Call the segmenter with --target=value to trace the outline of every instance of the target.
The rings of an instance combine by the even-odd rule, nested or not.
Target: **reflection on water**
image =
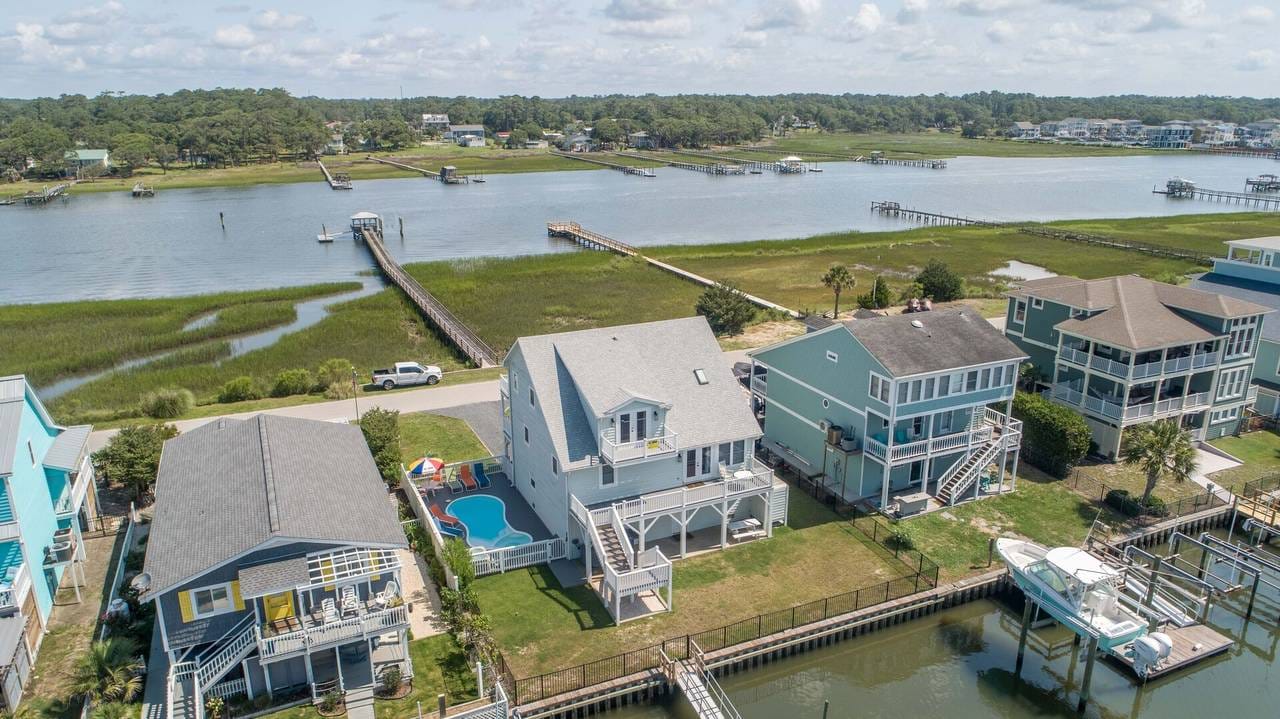
[[[152,200],[138,204],[125,192],[76,194],[68,201],[40,208],[0,207],[6,232],[4,263],[11,281],[0,285],[0,304],[95,298],[149,297],[286,286],[342,279],[372,264],[367,251],[347,236],[327,245],[314,241],[322,226],[344,230],[352,212],[369,209],[385,217],[390,252],[403,261],[571,251],[574,245],[546,237],[546,221],[569,218],[634,245],[687,244],[798,237],[843,230],[901,230],[911,225],[869,212],[871,201],[891,199],[919,209],[998,220],[1043,220],[1143,216],[1227,211],[1244,208],[1153,195],[1150,190],[1175,175],[1193,177],[1203,186],[1233,188],[1258,171],[1257,159],[1172,155],[1109,158],[956,158],[945,171],[828,162],[822,174],[714,176],[664,167],[652,181],[605,171],[537,173],[495,176],[485,184],[450,186],[420,178],[357,181],[353,192],[334,193],[323,182],[162,191]],[[404,222],[405,239],[399,238],[399,220]]]
[[[824,702],[830,701],[829,719],[940,717],[975,718],[1076,717],[1075,707],[1085,666],[1082,646],[1075,646],[1071,632],[1055,625],[1031,632],[1022,676],[1013,674],[1021,615],[1001,602],[984,600],[963,605],[929,617],[720,679],[744,719],[820,719]],[[1125,669],[1101,659],[1096,663],[1086,716],[1101,719],[1174,719],[1217,716],[1274,717],[1280,704],[1280,683],[1272,680],[1280,634],[1275,621],[1280,611],[1280,593],[1263,588],[1252,622],[1246,625],[1242,616],[1249,597],[1236,593],[1211,609],[1210,624],[1238,642],[1229,653],[1205,660],[1186,670],[1140,686]],[[633,707],[606,715],[620,719],[686,719],[694,716],[682,700],[670,706]]]
[[[1022,281],[1049,278],[1057,275],[1041,266],[1010,259],[1004,266],[988,273],[989,275],[1009,278]]]

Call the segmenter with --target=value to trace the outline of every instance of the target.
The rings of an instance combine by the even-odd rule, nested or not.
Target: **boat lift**
[[[1185,543],[1200,549],[1202,553],[1196,576],[1205,582],[1220,585],[1221,593],[1233,593],[1247,586],[1250,592],[1245,617],[1246,622],[1252,619],[1259,588],[1264,586],[1273,591],[1280,592],[1280,561],[1245,543],[1232,543],[1205,532],[1197,539],[1175,531],[1170,538],[1171,553],[1176,557],[1181,546]],[[1230,571],[1227,578],[1212,572],[1213,568],[1225,565]],[[1279,616],[1272,621],[1280,621]]]

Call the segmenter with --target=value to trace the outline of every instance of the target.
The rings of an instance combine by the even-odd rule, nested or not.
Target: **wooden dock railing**
[[[386,279],[401,289],[438,330],[473,362],[480,367],[496,366],[499,362],[496,352],[468,326],[449,311],[447,307],[432,295],[391,257],[384,245],[380,231],[374,228],[364,228],[362,235],[376,262]]]

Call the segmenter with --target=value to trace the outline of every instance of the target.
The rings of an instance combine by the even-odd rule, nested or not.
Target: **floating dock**
[[[1202,624],[1198,624],[1188,627],[1166,627],[1159,630],[1170,638],[1173,645],[1170,655],[1159,665],[1149,670],[1143,679],[1150,681],[1181,670],[1195,663],[1227,651],[1235,644],[1233,640]],[[1124,654],[1110,653],[1106,655],[1113,661],[1131,671],[1135,671],[1133,657]]]
[[[619,171],[629,175],[652,178],[657,176],[651,169],[635,167],[584,156],[584,153],[571,153],[552,150],[549,154],[559,157],[581,161]]]
[[[350,176],[345,173],[332,174],[325,165],[322,160],[317,159],[318,164],[332,190],[349,190],[353,189],[353,185]]]
[[[491,367],[499,364],[497,353],[467,325],[451,313],[446,306],[433,296],[392,258],[384,246],[382,221],[377,215],[369,212],[361,212],[351,217],[351,228],[354,238],[364,240],[380,270],[387,280],[401,289],[428,320],[442,335],[479,367]]]
[[[70,183],[62,183],[49,187],[45,187],[39,192],[27,192],[22,198],[25,204],[30,205],[42,205],[60,197],[65,197],[70,187]]]
[[[1165,189],[1153,188],[1153,194],[1160,194],[1175,198],[1195,199],[1247,206],[1267,210],[1280,210],[1280,196],[1269,196],[1255,192],[1236,192],[1203,188],[1198,187],[1194,182],[1181,178],[1173,178],[1166,182]]]
[[[140,182],[132,188],[131,193],[133,197],[154,197],[156,193],[154,187],[149,187]]]

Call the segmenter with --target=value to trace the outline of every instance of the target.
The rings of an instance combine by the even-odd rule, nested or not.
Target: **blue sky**
[[[89,2],[4,0],[0,22],[0,96],[24,97],[108,91],[155,93],[198,87],[283,87],[294,93],[337,97],[517,94],[551,96],[606,93],[746,93],[811,92],[958,93],[985,89],[1078,95],[1125,93],[1280,96],[1280,3],[1275,0],[885,0],[873,2],[814,0],[416,0],[229,2],[222,0],[98,0]]]

